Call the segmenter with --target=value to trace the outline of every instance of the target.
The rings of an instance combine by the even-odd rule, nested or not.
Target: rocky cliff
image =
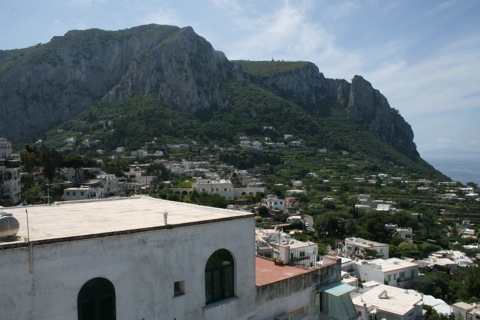
[[[73,117],[100,99],[112,101],[138,95],[156,96],[164,105],[192,113],[207,109],[228,109],[232,102],[227,100],[222,92],[223,85],[235,77],[243,77],[281,97],[295,103],[313,115],[323,117],[329,116],[332,105],[341,105],[347,112],[349,120],[361,124],[381,140],[413,159],[418,157],[411,128],[396,110],[390,107],[386,98],[367,81],[356,75],[351,83],[343,80],[325,78],[313,63],[283,63],[288,66],[284,71],[261,75],[249,73],[241,62],[231,62],[189,27],[181,28],[170,26],[148,25],[119,31],[106,31],[95,29],[80,31],[71,31],[61,37],[54,37],[49,43],[18,50],[0,51],[0,115],[0,136],[5,136],[14,141],[31,141],[43,132]]]
[[[349,119],[357,123],[365,124],[370,132],[409,157],[414,158],[419,156],[413,141],[414,135],[413,131],[410,126],[399,113],[398,110],[391,108],[386,98],[367,81],[360,76],[355,76],[352,81],[347,107]]]
[[[7,116],[0,118],[0,136],[7,136],[14,141],[30,139],[55,125],[70,119],[99,99],[119,99],[136,94],[149,94],[158,96],[166,105],[194,112],[199,109],[213,107],[224,107],[228,104],[222,97],[220,91],[221,85],[231,74],[231,64],[222,53],[215,51],[207,41],[194,33],[192,28],[180,28],[168,26],[148,25],[125,30],[113,32],[94,29],[83,31],[70,31],[62,37],[54,37],[49,43],[25,49],[6,51],[0,51],[0,114]]]
[[[358,75],[353,78],[352,83],[342,80],[325,78],[315,65],[307,62],[300,67],[286,72],[281,72],[268,77],[259,77],[251,76],[252,80],[288,100],[292,101],[315,115],[325,116],[330,114],[331,104],[338,104],[347,109],[348,118],[353,122],[364,125],[369,131],[386,143],[413,159],[419,156],[413,141],[414,135],[410,125],[404,119],[397,110],[391,108],[386,98],[367,81]]]

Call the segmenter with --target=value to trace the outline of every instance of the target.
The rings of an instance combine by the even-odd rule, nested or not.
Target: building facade
[[[0,138],[0,203],[5,202],[8,204],[16,204],[21,201],[20,169],[20,161],[14,158],[14,156],[12,153],[12,145],[10,141],[5,138]]]
[[[49,205],[8,208],[4,209],[19,221],[20,228],[16,239],[0,240],[0,307],[2,319],[175,319],[215,320],[220,319],[260,320],[267,319],[319,319],[320,315],[330,316],[329,309],[320,304],[329,302],[332,312],[350,315],[346,319],[354,319],[356,313],[347,297],[351,288],[340,283],[340,260],[325,257],[323,265],[310,269],[294,267],[277,267],[271,260],[259,261],[255,256],[255,219],[252,213],[208,207],[139,196],[135,197],[53,203]]]
[[[398,320],[419,320],[424,319],[423,310],[423,294],[412,290],[406,290],[377,283],[371,287],[365,288],[352,299],[356,309],[361,315],[361,320],[381,319]]]
[[[388,259],[383,259],[365,260],[357,261],[356,266],[356,276],[363,281],[374,281],[391,286],[403,288],[410,288],[413,280],[419,276],[419,269],[417,264],[404,260],[396,258],[390,258]]]
[[[359,255],[364,256],[367,250],[376,251],[377,256],[384,258],[389,258],[389,246],[390,245],[355,237],[345,238],[344,252],[346,256],[355,256]]]
[[[234,200],[234,189],[233,185],[230,181],[226,180],[216,180],[204,179],[200,179],[195,183],[193,185],[193,190],[194,190],[200,193],[204,192],[210,194],[218,194],[227,200]]]

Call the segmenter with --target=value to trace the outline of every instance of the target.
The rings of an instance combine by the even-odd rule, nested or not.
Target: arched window
[[[234,296],[234,263],[233,258],[229,251],[223,249],[219,249],[212,254],[208,260],[205,269],[205,286],[206,304],[215,302],[229,298]]]
[[[78,310],[78,320],[116,320],[115,301],[115,290],[113,285],[109,280],[102,278],[94,278],[85,283],[78,294],[77,306]]]

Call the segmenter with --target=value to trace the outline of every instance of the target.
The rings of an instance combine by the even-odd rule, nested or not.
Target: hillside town
[[[145,318],[218,319],[273,319],[480,319],[479,291],[478,283],[463,286],[475,286],[468,296],[462,295],[463,290],[453,288],[456,277],[477,275],[478,249],[478,186],[450,181],[432,181],[424,177],[398,176],[383,172],[363,174],[348,152],[333,153],[326,149],[317,150],[319,157],[330,166],[333,158],[351,173],[348,178],[311,171],[282,184],[266,179],[265,168],[240,169],[218,160],[218,150],[202,151],[198,157],[192,157],[190,144],[171,144],[150,154],[146,148],[129,152],[121,146],[109,152],[98,150],[99,157],[89,162],[98,166],[56,166],[50,180],[47,175],[48,164],[27,165],[29,152],[13,153],[12,143],[4,138],[0,138],[0,188],[3,205],[0,221],[0,255],[5,266],[0,273],[4,290],[0,291],[1,308],[12,319],[25,317],[19,305],[28,304],[38,305],[37,312],[43,314],[50,308],[66,314],[78,309],[79,314],[93,312],[87,303],[100,304],[112,312],[129,313],[128,305],[145,303],[153,299],[175,306],[167,311],[156,308],[144,310]],[[293,153],[302,151],[301,142],[287,135],[285,144],[270,145],[241,136],[238,148],[259,151],[263,148],[288,149]],[[52,264],[52,260],[61,260],[92,279],[82,287],[80,278],[74,286],[65,272]],[[102,257],[96,267],[88,267],[66,252],[81,252]],[[99,302],[88,296],[88,286],[103,287],[111,302]],[[59,289],[55,298],[63,308],[49,307],[41,297],[52,290],[51,285]],[[119,172],[105,167],[100,158],[124,163]],[[121,289],[128,286],[135,292],[136,299],[125,304],[128,297]],[[126,246],[134,253],[131,259],[117,261]],[[32,202],[31,189],[42,185],[38,202]],[[38,284],[34,295],[30,294],[29,277]],[[140,292],[142,283],[149,288],[149,295]],[[320,195],[313,192],[311,185],[319,185]],[[171,294],[163,293],[165,285],[171,287]],[[11,287],[16,296],[5,295]],[[140,270],[134,260],[143,261]],[[55,269],[55,283],[49,274]],[[189,268],[195,263],[200,263],[199,268]],[[153,249],[159,253],[149,257]],[[157,273],[154,265],[162,266]],[[167,255],[174,259],[162,260]]]

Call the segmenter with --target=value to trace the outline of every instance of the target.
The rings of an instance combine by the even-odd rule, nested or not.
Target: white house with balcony
[[[267,197],[263,199],[262,200],[262,205],[263,205],[270,209],[275,210],[283,211],[286,209],[285,200],[277,197],[273,195],[267,195]]]
[[[350,237],[345,239],[345,244],[343,249],[344,253],[347,257],[360,255],[361,256],[365,255],[365,250],[373,250],[377,252],[377,255],[383,258],[389,258],[389,245],[382,243],[355,237]]]
[[[273,258],[278,257],[282,259],[286,263],[294,262],[294,264],[306,267],[311,267],[316,266],[320,258],[318,255],[318,244],[311,242],[305,242],[294,239],[288,234],[277,228],[275,229],[270,229],[256,228],[255,232],[256,234],[256,251],[257,255]]]
[[[404,260],[396,258],[390,258],[388,259],[360,260],[356,262],[356,276],[363,281],[374,281],[388,285],[403,288],[410,288],[413,280],[419,276],[419,268],[417,264]]]

